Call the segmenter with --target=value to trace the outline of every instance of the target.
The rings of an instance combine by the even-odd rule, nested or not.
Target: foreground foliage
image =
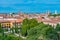
[[[46,25],[42,24],[44,25],[41,24],[38,26],[30,29],[28,33],[29,33],[29,34],[27,38],[27,40],[58,40],[58,35],[56,31],[49,25]]]
[[[0,40],[24,40],[20,37],[15,36],[17,35],[11,34],[4,34],[6,35],[0,34]]]
[[[21,33],[23,36],[27,36],[28,35],[27,31],[28,33],[28,30],[38,25],[38,23],[36,19],[26,19],[28,18],[24,19],[21,26],[22,26],[21,29]]]
[[[1,22],[0,25],[0,40],[58,40],[58,33],[56,32],[60,31],[60,24],[57,24],[56,28],[54,29],[51,25],[47,24],[45,24],[42,22],[37,22],[37,20],[35,19],[26,19],[28,18],[24,19],[21,25],[21,28],[18,28],[16,24],[15,23],[15,28],[14,27],[10,28],[12,32],[13,33],[6,33],[5,35],[3,28],[1,26]],[[22,36],[16,36],[15,33],[18,34],[21,34],[23,36],[21,37]],[[22,38],[23,37],[26,37],[26,39]],[[20,31],[17,30],[19,29]],[[15,32],[14,31],[15,29]]]

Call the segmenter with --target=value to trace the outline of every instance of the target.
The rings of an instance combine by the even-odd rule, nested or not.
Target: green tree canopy
[[[55,29],[56,31],[60,31],[60,24],[57,24]]]
[[[27,40],[31,40],[35,39],[33,40],[57,40],[58,33],[57,35],[57,32],[49,25],[41,24],[36,27],[32,28],[28,31],[28,35]],[[33,39],[32,39],[32,38],[33,38]]]
[[[38,23],[36,19],[31,19],[25,18],[27,19],[24,19],[21,26],[22,26],[21,29],[21,34],[26,36],[27,35],[27,31],[31,28],[32,28],[38,25]]]

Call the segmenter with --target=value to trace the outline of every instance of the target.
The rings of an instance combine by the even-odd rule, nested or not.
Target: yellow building
[[[3,28],[11,28],[12,26],[13,25],[9,22],[2,22],[1,24]]]
[[[21,25],[19,24],[23,21],[20,19],[16,20],[0,20],[1,26],[4,28],[10,28],[14,27],[15,24],[17,25],[17,27]],[[16,23],[15,23],[15,22],[16,22]]]

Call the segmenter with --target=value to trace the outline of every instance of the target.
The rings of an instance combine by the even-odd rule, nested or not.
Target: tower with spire
[[[57,14],[57,10],[55,10],[55,14]]]
[[[49,10],[45,12],[47,13],[45,14],[50,15],[50,11]]]

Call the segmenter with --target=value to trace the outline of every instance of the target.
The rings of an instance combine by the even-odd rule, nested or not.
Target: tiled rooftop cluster
[[[20,13],[14,14],[13,13],[7,14],[0,14],[0,22],[16,22],[14,21],[22,23],[20,22],[22,22],[24,18],[30,18],[28,19],[36,18],[38,22],[44,22],[42,23],[53,25],[51,26],[55,25],[60,22],[60,17],[58,16],[54,17],[52,16],[48,17],[50,16],[47,16],[51,14],[48,12],[44,13],[36,14],[38,13],[34,14],[35,13],[31,14]]]

